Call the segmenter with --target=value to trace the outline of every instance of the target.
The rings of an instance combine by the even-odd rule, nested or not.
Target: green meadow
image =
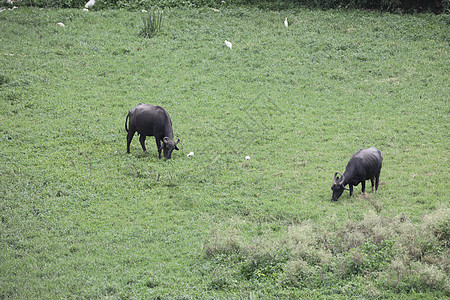
[[[178,8],[164,11],[161,32],[152,38],[140,37],[143,13],[111,10],[85,12],[81,10],[22,8],[0,11],[0,299],[122,298],[153,299],[359,299],[364,298],[431,299],[450,297],[450,213],[448,195],[450,188],[449,15],[422,14],[406,15],[350,10],[309,10],[275,11],[252,8]],[[148,153],[143,153],[137,136],[133,139],[130,154],[126,154],[125,118],[129,110],[141,102],[163,106],[171,116],[175,137],[181,141],[171,160],[159,159],[153,137],[147,137]],[[382,150],[384,158],[378,193],[373,195],[368,181],[364,195],[359,184],[351,198],[346,190],[338,202],[331,202],[331,185],[335,171],[342,172],[354,151],[372,146]],[[226,47],[224,40],[232,41],[232,50]],[[282,25],[287,16],[289,27]]]

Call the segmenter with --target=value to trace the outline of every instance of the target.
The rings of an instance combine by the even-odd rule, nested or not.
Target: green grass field
[[[20,9],[0,12],[0,178],[0,299],[95,298],[210,298],[318,298],[329,299],[374,298],[424,299],[450,296],[450,212],[447,193],[450,189],[449,140],[449,54],[450,20],[448,15],[399,15],[373,12],[304,10],[276,12],[246,8],[215,10],[187,8],[165,11],[161,34],[148,40],[139,36],[142,12]],[[175,137],[182,139],[171,160],[158,159],[153,137],[147,138],[148,154],[144,154],[135,136],[129,156],[126,152],[125,118],[128,110],[142,102],[164,106],[172,118]],[[346,191],[338,202],[330,202],[333,172],[342,172],[354,151],[372,146],[379,148],[384,157],[379,193],[362,195],[360,184],[351,199]],[[224,40],[233,42],[232,51],[225,46]],[[290,27],[282,25],[287,16]]]

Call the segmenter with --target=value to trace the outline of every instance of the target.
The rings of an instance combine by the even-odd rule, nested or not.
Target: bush
[[[87,0],[24,0],[14,2],[14,5],[18,6],[22,5],[23,6],[33,6],[42,7],[63,8],[82,8],[89,1]],[[1,1],[5,3],[8,1]]]
[[[360,246],[348,252],[343,271],[343,277],[349,276],[351,275],[366,274],[381,270],[387,267],[394,255],[392,248],[394,241],[384,241],[377,245],[373,243],[374,242],[369,240]]]
[[[261,280],[261,279],[268,280],[277,279],[278,277],[283,271],[285,267],[285,264],[288,259],[288,254],[284,251],[271,251],[267,252],[264,251],[252,253],[245,259],[241,266],[241,270],[240,271],[243,277],[248,280],[252,279]]]
[[[206,257],[213,257],[219,255],[228,255],[242,253],[243,251],[241,244],[238,239],[236,232],[219,232],[215,230],[212,233],[212,237],[204,245],[203,249]]]
[[[236,233],[226,232],[221,233],[215,232],[209,242],[205,245],[204,250],[207,258],[215,263],[215,269],[221,269],[220,275],[211,284],[211,288],[220,289],[230,285],[230,283],[244,279],[253,282],[275,282],[285,287],[290,287],[332,290],[339,289],[348,294],[355,283],[365,282],[371,285],[371,290],[366,292],[375,295],[379,292],[377,288],[384,288],[396,293],[424,290],[446,294],[450,293],[450,281],[449,276],[450,266],[448,242],[448,209],[440,209],[424,217],[422,224],[414,224],[403,214],[393,217],[384,217],[373,213],[366,215],[361,222],[349,222],[340,230],[329,232],[319,229],[309,222],[299,225],[290,226],[282,238],[265,236],[248,243],[243,242]]]
[[[228,0],[224,2],[220,0],[120,0],[98,0],[93,9],[116,9],[139,10],[144,8],[157,7],[164,9],[187,6],[198,7],[203,7],[207,6],[211,7],[234,6],[250,5],[265,9],[289,9],[301,7],[310,7],[326,9],[338,8],[361,9],[373,9],[391,11],[395,11],[400,10],[409,12],[422,11],[432,11],[437,13],[448,12],[450,8],[450,0],[436,0],[432,1],[420,0]],[[75,8],[82,8],[88,0],[23,0],[20,5],[44,7]],[[7,1],[1,1],[5,4]]]

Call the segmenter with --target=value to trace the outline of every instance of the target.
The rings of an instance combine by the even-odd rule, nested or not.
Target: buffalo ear
[[[175,145],[174,149],[177,150],[179,150],[179,148]]]

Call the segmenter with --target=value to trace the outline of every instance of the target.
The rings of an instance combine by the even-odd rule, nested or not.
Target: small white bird
[[[190,152],[187,156],[188,157],[193,157],[194,156],[194,152]]]
[[[94,6],[95,2],[95,0],[90,0],[85,4],[85,8],[92,8]]]
[[[61,27],[65,27],[64,23],[60,22],[56,24]]]
[[[288,23],[287,18],[286,16],[284,23],[285,27],[288,28]]]
[[[230,49],[232,49],[232,43],[226,40],[225,41],[226,46]]]
[[[146,13],[148,11],[144,9],[143,8],[141,12]]]
[[[250,160],[250,156],[245,156],[245,160]]]

